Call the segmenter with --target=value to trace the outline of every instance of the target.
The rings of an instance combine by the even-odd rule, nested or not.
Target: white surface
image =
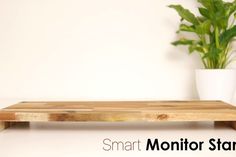
[[[175,33],[178,27],[180,18],[174,10],[166,6],[173,3],[180,3],[194,11],[197,4],[194,0],[190,1],[184,0],[29,0],[0,0],[0,98],[14,98],[75,99],[82,99],[86,100],[97,99],[188,99],[197,98],[194,82],[194,69],[201,67],[197,54],[189,56],[186,48],[176,48],[169,43],[178,38]]]
[[[104,123],[78,124],[68,123],[60,125],[58,124],[51,123],[49,124],[33,124],[30,129],[17,127],[15,128],[11,128],[0,133],[0,156],[9,157],[40,157],[44,156],[49,157],[53,156],[62,157],[68,156],[72,157],[76,157],[80,156],[87,157],[100,156],[98,157],[111,156],[122,156],[126,157],[135,156],[151,156],[170,157],[174,156],[189,157],[209,156],[220,157],[224,156],[227,157],[235,157],[236,153],[235,151],[227,152],[217,152],[219,151],[212,152],[205,150],[201,152],[177,152],[173,151],[163,152],[150,151],[146,152],[145,151],[137,152],[121,152],[123,151],[106,152],[102,150],[102,140],[106,138],[122,141],[139,139],[143,142],[142,149],[145,148],[145,141],[149,138],[157,138],[169,141],[174,140],[178,140],[181,138],[187,138],[190,140],[201,140],[206,142],[210,138],[220,138],[223,140],[236,141],[236,137],[235,135],[236,131],[229,128],[224,128],[214,129],[212,123],[186,123],[154,124],[150,125],[139,123],[140,124],[117,123],[119,124]]]
[[[107,156],[121,156],[125,157],[136,156],[151,156],[170,157],[174,156],[187,157],[211,156],[218,157],[235,157],[236,153],[235,151],[228,152],[222,151],[216,151],[212,152],[205,149],[202,151],[190,152],[170,152],[144,151],[145,147],[145,143],[148,138],[170,141],[174,140],[178,140],[181,138],[188,138],[188,140],[203,141],[207,143],[210,138],[219,138],[224,141],[236,141],[236,131],[230,128],[222,126],[214,127],[213,122],[206,122],[200,123],[196,122],[176,123],[70,123],[64,122],[66,123],[31,123],[30,128],[17,126],[0,132],[0,156],[7,157],[41,157],[43,156],[50,157],[54,156],[59,157],[66,157],[64,156],[76,157],[80,156],[87,157],[97,156],[102,157]],[[126,152],[119,151],[107,152],[102,150],[103,145],[102,142],[106,137],[114,140],[125,141],[129,140],[132,141],[139,139],[141,140],[142,151]],[[19,100],[1,100],[0,104],[9,105],[18,101]]]
[[[201,100],[221,100],[228,103],[231,103],[235,91],[236,83],[236,71],[233,69],[225,69],[221,70],[217,69],[217,70],[202,69],[198,69],[197,71],[196,69],[196,85],[199,96]]]

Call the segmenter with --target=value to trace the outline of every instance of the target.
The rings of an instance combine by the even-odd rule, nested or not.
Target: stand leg
[[[215,121],[214,123],[216,127],[219,126],[228,126],[236,130],[236,121]]]
[[[10,127],[13,126],[18,125],[16,126],[25,127],[29,127],[30,126],[30,122],[4,122],[0,121],[0,131],[1,131]]]
[[[231,123],[231,127],[236,130],[236,121],[232,121],[234,122],[229,122]]]
[[[0,131],[1,131],[9,127],[10,127],[10,122],[4,122],[0,121]]]

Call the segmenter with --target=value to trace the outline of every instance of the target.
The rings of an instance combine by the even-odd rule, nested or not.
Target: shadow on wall
[[[195,83],[195,69],[204,68],[201,62],[199,54],[194,52],[195,53],[189,54],[188,47],[184,46],[179,46],[177,47],[173,45],[169,47],[165,56],[166,60],[167,60],[172,63],[173,68],[174,70],[176,65],[181,65],[180,67],[183,69],[176,69],[177,70],[183,70],[187,77],[189,81],[186,83],[188,83],[187,87],[188,87],[187,91],[189,95],[188,97],[195,99],[198,99],[198,95]],[[165,25],[168,26],[171,34],[170,36],[173,38],[169,39],[169,44],[171,44],[171,42],[175,41],[181,38],[182,37],[194,38],[198,37],[190,33],[186,33],[182,32],[179,35],[175,32],[179,29],[180,20],[176,20],[176,18],[170,18],[172,17],[165,19]],[[196,9],[199,5],[196,0],[195,2],[194,0],[195,7]],[[196,12],[197,10],[198,9],[194,10],[191,9],[191,11]],[[178,16],[176,12],[173,10],[171,11],[175,12],[176,16]]]
[[[187,88],[188,86],[187,92],[189,95],[188,97],[195,99],[198,99],[197,88],[196,90],[195,79],[195,69],[203,68],[202,67],[201,62],[200,62],[198,54],[193,54],[189,55],[186,48],[182,47],[174,47],[174,46],[168,50],[167,51],[166,56],[165,54],[166,59],[173,63],[173,67],[175,64],[181,65],[182,69],[177,69],[184,72],[189,81],[185,83],[188,83]]]

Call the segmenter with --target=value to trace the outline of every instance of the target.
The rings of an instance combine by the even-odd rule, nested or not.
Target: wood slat
[[[236,121],[236,107],[230,105],[219,101],[82,101],[80,102],[22,102],[8,107],[0,110],[0,121],[60,121],[129,121]]]

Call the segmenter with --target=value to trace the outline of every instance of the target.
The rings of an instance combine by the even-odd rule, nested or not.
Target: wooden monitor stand
[[[21,123],[28,124],[31,122],[46,122],[55,121],[60,122],[64,121],[77,122],[118,122],[122,121],[131,122],[150,122],[185,121],[205,121],[224,122],[236,129],[236,107],[230,105],[220,101],[95,101],[82,101],[78,102],[22,102],[0,110],[0,129],[2,130],[16,123]]]

